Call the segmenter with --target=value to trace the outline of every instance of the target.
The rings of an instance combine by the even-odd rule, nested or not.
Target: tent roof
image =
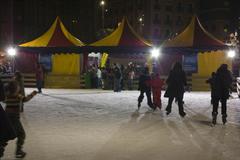
[[[186,47],[196,49],[214,49],[227,47],[225,44],[216,38],[211,34],[204,29],[199,20],[196,16],[193,16],[193,17],[190,23],[183,32],[182,32],[177,36],[171,40],[168,40],[163,43],[163,47],[170,47],[175,48],[179,47],[181,48]]]
[[[94,43],[90,44],[90,46],[94,46],[98,47],[103,46],[108,46],[129,47],[148,47],[152,45],[137,34],[131,26],[126,18],[123,18],[122,22],[121,23],[114,32],[109,35],[106,37]]]
[[[80,46],[85,46],[83,45],[85,44],[75,37],[70,33],[68,31],[63,24],[59,17],[57,17],[52,25],[48,30],[48,31],[36,39],[26,43],[19,45],[21,47],[63,47]]]

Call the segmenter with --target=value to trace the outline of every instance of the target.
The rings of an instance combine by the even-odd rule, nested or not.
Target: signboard
[[[46,71],[51,71],[52,69],[52,61],[51,54],[48,54],[44,55],[40,55],[39,63],[42,64],[42,65]]]
[[[188,73],[197,73],[198,71],[198,61],[197,54],[193,54],[195,55],[184,55],[183,58],[183,69]]]

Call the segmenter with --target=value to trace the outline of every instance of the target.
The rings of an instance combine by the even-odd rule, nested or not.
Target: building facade
[[[192,16],[194,14],[197,12],[196,0],[130,0],[132,1],[126,0],[109,0],[109,14],[107,22],[109,25],[109,27],[112,27],[121,21],[122,17],[126,16],[136,31],[147,39],[157,44],[165,40],[174,36],[183,30],[185,26],[189,23]]]
[[[199,17],[205,29],[211,33],[219,39],[223,41],[226,41],[230,33],[231,32],[232,32],[234,27],[232,13],[234,11],[231,11],[232,4],[230,4],[234,1],[228,0],[210,0],[212,1],[206,0],[203,0],[199,1]]]

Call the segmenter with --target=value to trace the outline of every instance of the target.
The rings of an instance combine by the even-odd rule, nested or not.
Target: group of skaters
[[[161,111],[162,106],[161,101],[161,91],[164,84],[166,82],[167,88],[164,97],[168,98],[168,102],[167,106],[165,110],[167,115],[171,114],[172,108],[172,104],[174,100],[177,102],[179,115],[183,117],[187,116],[184,110],[184,102],[183,100],[185,89],[187,85],[187,80],[186,75],[182,67],[181,63],[177,62],[173,67],[170,72],[168,77],[165,82],[161,79],[159,73],[154,73],[150,76],[147,66],[142,73],[139,78],[139,86],[140,94],[138,98],[138,109],[140,109],[142,101],[144,97],[144,92],[147,97],[147,104],[154,112],[158,107]],[[219,104],[220,101],[221,105],[222,121],[224,125],[227,121],[227,101],[230,95],[231,89],[232,84],[233,80],[231,72],[228,69],[228,64],[223,64],[217,69],[216,73],[214,72],[211,77],[207,80],[207,83],[210,83],[211,89],[211,102],[213,106],[212,115],[212,124],[216,126]],[[151,92],[153,95],[153,100],[152,102]]]
[[[16,72],[13,80],[11,80],[5,87],[0,78],[0,101],[6,104],[5,111],[0,105],[0,158],[3,157],[4,151],[8,143],[8,141],[17,138],[17,145],[15,154],[16,158],[23,158],[27,155],[23,150],[23,146],[26,135],[22,124],[20,120],[20,114],[23,110],[23,103],[28,101],[32,99],[37,93],[37,91],[33,91],[30,95],[25,95],[21,73]],[[167,87],[164,97],[168,97],[168,103],[166,109],[166,114],[169,115],[172,110],[172,104],[174,100],[177,101],[178,105],[179,113],[181,117],[185,117],[186,113],[184,112],[183,99],[185,90],[185,86],[187,86],[187,80],[186,75],[182,67],[181,63],[177,62],[172,68],[166,81],[162,80],[159,73],[153,73],[151,76],[147,67],[145,67],[142,73],[139,78],[139,85],[140,95],[138,98],[138,109],[140,109],[144,96],[144,92],[147,97],[147,102],[149,106],[154,112],[157,108],[161,110],[162,106],[161,99],[161,91],[165,82]],[[212,124],[215,125],[217,120],[219,102],[221,102],[222,112],[222,120],[224,125],[227,121],[227,99],[229,98],[231,85],[233,80],[231,73],[228,69],[228,67],[226,64],[222,64],[212,76],[207,81],[211,86],[211,101],[213,106],[212,117]],[[114,91],[118,91],[122,88],[119,88],[121,83],[121,69],[116,65],[114,65],[113,70],[113,77],[115,77],[114,82],[119,86],[114,86]],[[128,74],[135,70],[130,68]],[[151,94],[153,94],[153,102],[152,99]]]
[[[168,86],[164,95],[164,97],[168,97],[168,104],[166,108],[166,114],[168,115],[171,113],[173,100],[175,99],[178,103],[179,111],[180,116],[184,117],[187,114],[184,112],[183,101],[183,97],[185,90],[185,86],[187,86],[187,82],[186,75],[183,69],[181,64],[177,62],[171,70],[167,79],[165,82],[161,79],[159,73],[154,73],[150,76],[147,66],[144,70],[142,74],[139,78],[139,85],[140,95],[138,98],[138,109],[140,109],[141,105],[141,103],[144,97],[144,93],[145,93],[147,97],[147,101],[148,105],[151,109],[156,110],[158,107],[161,111],[162,106],[161,99],[161,91],[164,84],[164,82]],[[153,95],[153,100],[152,102],[151,92]]]

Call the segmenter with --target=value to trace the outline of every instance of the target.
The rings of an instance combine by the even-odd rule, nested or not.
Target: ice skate
[[[140,101],[139,103],[138,101],[138,111],[140,109],[141,105]]]
[[[166,111],[166,115],[168,115],[172,112],[169,110],[169,106],[167,106],[165,110]]]
[[[222,119],[223,125],[225,125],[227,123],[226,116],[223,116]]]
[[[213,116],[212,123],[212,125],[216,126],[214,125],[216,125],[217,117],[215,116]]]
[[[183,112],[179,114],[181,115],[180,116],[183,118],[187,115],[185,114],[187,113]]]
[[[20,149],[16,151],[16,153],[15,157],[18,158],[24,158],[26,156],[26,152],[25,152]]]
[[[3,158],[4,152],[4,150],[1,146],[0,148],[0,160],[1,160],[2,156]]]

